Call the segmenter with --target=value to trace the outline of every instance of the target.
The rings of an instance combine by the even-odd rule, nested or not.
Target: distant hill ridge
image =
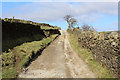
[[[11,18],[4,18],[6,19],[1,19],[6,22],[10,22],[13,23],[11,22],[19,23],[30,24],[40,26],[44,26],[53,28],[62,29],[59,27],[50,25],[50,24],[43,23],[39,23],[31,21],[27,20],[29,21],[25,20],[23,20]]]

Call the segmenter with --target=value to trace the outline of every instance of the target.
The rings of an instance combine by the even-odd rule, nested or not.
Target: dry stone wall
[[[111,73],[118,77],[120,77],[120,38],[118,34],[118,32],[104,33],[97,32],[93,31],[82,31],[78,29],[69,29],[68,32],[77,36],[78,37],[78,41],[81,46],[90,50],[91,50],[92,53],[94,57],[101,65],[105,66],[109,69]]]

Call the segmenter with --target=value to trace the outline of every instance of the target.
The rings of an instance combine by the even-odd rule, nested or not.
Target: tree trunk
[[[70,25],[69,21],[67,21],[68,25],[69,25],[68,28],[71,28]]]

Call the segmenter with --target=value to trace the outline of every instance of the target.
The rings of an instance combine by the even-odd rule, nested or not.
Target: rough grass
[[[76,36],[72,34],[69,34],[69,40],[72,47],[75,51],[75,52],[79,54],[79,55],[87,64],[90,68],[98,77],[99,78],[115,78],[112,76],[113,75],[109,73],[109,69],[108,71],[106,67],[102,67],[97,61],[93,59],[92,53],[86,49],[82,48],[78,43],[78,40]]]
[[[56,29],[61,30],[61,28],[56,26],[52,27],[44,26],[40,26],[41,29],[45,30],[54,29],[52,30]]]
[[[41,26],[41,29],[46,29],[44,30],[52,29],[56,29],[58,28],[54,28],[45,26]]]
[[[16,72],[15,67],[9,67],[4,69],[3,68],[4,72],[2,72],[2,78],[15,78],[16,76]]]
[[[43,39],[44,37],[44,36],[40,34],[36,34],[30,37],[27,37],[15,38],[14,39],[10,37],[6,37],[8,38],[5,40],[3,40],[2,44],[3,42],[2,47],[3,45],[2,51],[4,51],[2,52],[7,51],[8,48],[11,49],[14,47],[19,45],[25,42],[37,41]]]
[[[50,42],[54,40],[57,35],[58,37],[58,34],[54,34],[47,38],[43,38],[43,39],[39,41],[27,42],[22,44],[22,45],[14,47],[13,50],[12,50],[9,52],[8,53],[4,52],[2,55],[2,60],[3,58],[2,63],[3,67],[2,68],[2,77],[5,78],[15,78],[25,66],[25,65],[29,63],[29,61],[33,58],[33,54],[34,56],[40,53],[38,52],[42,50],[50,43]],[[16,54],[18,57],[16,57],[20,59],[19,60],[16,66],[15,63],[15,58]]]

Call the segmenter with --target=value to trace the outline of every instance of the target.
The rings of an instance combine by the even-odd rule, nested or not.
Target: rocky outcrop
[[[101,65],[105,66],[109,69],[111,73],[118,77],[120,77],[120,45],[119,40],[120,42],[120,35],[119,37],[118,32],[110,32],[106,33],[108,32],[105,33],[93,31],[82,31],[78,29],[69,29],[68,32],[77,36],[78,37],[78,41],[81,46],[90,50],[92,53],[94,57]]]

